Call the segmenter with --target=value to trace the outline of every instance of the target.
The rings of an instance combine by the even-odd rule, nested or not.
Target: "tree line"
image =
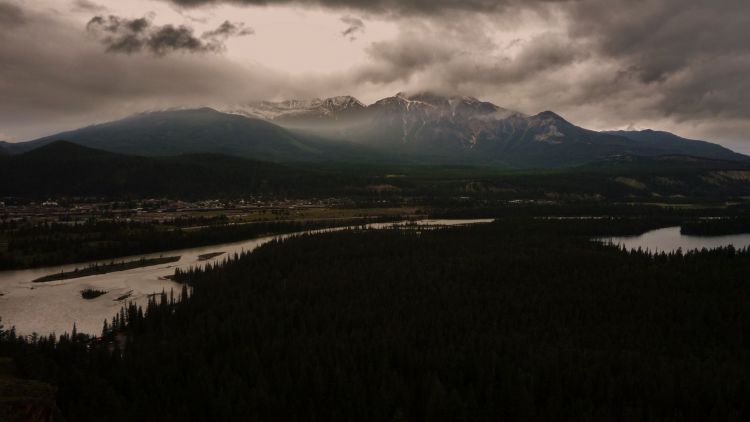
[[[90,221],[80,224],[49,223],[7,226],[0,234],[7,239],[7,248],[0,251],[0,270],[36,267],[115,258],[119,257],[244,240],[266,235],[289,233],[306,230],[390,220],[398,217],[373,217],[368,219],[265,222],[235,225],[222,221],[209,220],[210,226],[193,230],[186,226],[184,221],[178,220],[164,224],[153,222],[121,221]]]
[[[705,251],[652,254],[589,242],[601,227],[629,231],[629,221],[504,219],[492,224],[437,230],[405,229],[372,231],[352,230],[273,241],[249,253],[228,257],[224,264],[181,272],[182,291],[156,294],[144,309],[131,305],[103,325],[103,336],[93,338],[78,333],[23,339],[10,330],[0,343],[0,353],[14,358],[16,376],[48,381],[58,386],[58,405],[69,420],[196,420],[453,421],[457,420],[580,421],[665,421],[748,420],[750,413],[750,292],[750,251],[728,247]]]

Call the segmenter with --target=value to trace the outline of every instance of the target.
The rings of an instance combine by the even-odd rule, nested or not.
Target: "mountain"
[[[598,132],[579,127],[550,111],[530,116],[467,96],[443,96],[430,93],[407,94],[399,93],[366,106],[352,97],[338,97],[346,100],[289,101],[277,104],[273,107],[247,109],[244,113],[263,117],[288,128],[302,129],[320,136],[357,143],[379,149],[408,162],[455,164],[477,164],[519,168],[574,166],[604,159],[613,155],[656,156],[666,154],[685,154],[717,159],[744,160],[749,158],[717,145],[706,142],[689,140],[664,132]],[[324,104],[348,104],[346,107],[330,108]]]
[[[667,132],[641,131],[599,132],[576,126],[551,110],[528,116],[469,96],[443,96],[430,93],[407,94],[399,93],[366,106],[353,97],[344,96],[321,99],[254,103],[222,112],[209,108],[142,113],[117,121],[95,125],[19,144],[4,144],[5,149],[12,154],[24,152],[59,139],[65,139],[84,146],[131,155],[160,156],[195,153],[214,153],[276,162],[315,161],[481,165],[515,169],[570,167],[603,160],[609,157],[626,155],[639,156],[686,155],[715,159],[746,161],[750,158],[714,144],[681,138]]]
[[[624,139],[578,128],[552,112],[544,112],[534,116],[529,116],[469,97],[443,97],[427,94],[408,96],[397,94],[396,96],[380,100],[368,108],[370,121],[347,132],[352,139],[370,145],[383,145],[409,156],[432,155],[434,160],[445,162],[457,161],[514,167],[555,167],[576,165],[592,161],[614,153],[633,153],[629,148],[632,143]]]
[[[470,97],[453,97],[447,98],[429,94],[422,94],[409,97],[401,92],[395,96],[379,100],[367,109],[369,120],[351,132],[355,139],[369,143],[379,143],[408,150],[430,147],[440,149],[472,149],[475,143],[477,129],[483,122],[506,119],[521,115],[486,102],[482,102]]]
[[[220,112],[210,108],[139,113],[124,119],[57,134],[32,141],[14,145],[14,153],[25,152],[60,139],[64,139],[80,145],[118,153],[149,156],[165,156],[181,154],[204,153],[220,154],[272,161],[290,161],[341,160],[352,159],[366,154],[362,147],[322,141],[314,136],[293,132],[268,121]]]
[[[746,157],[714,144],[672,138],[646,139],[624,136],[620,134],[594,131],[579,127],[550,111],[529,116],[469,97],[445,97],[429,94],[406,95],[399,94],[379,101],[368,107],[369,122],[353,127],[346,135],[357,141],[370,145],[385,145],[390,149],[410,155],[436,154],[445,161],[459,161],[520,168],[539,167],[559,167],[584,164],[614,155],[630,155],[653,156],[667,154],[686,154],[719,159],[748,159]]]
[[[193,154],[169,157],[149,157],[131,156],[94,149],[63,141],[54,141],[31,151],[17,155],[0,157],[0,196],[24,196],[43,197],[55,195],[123,197],[150,197],[167,196],[185,198],[199,198],[270,193],[279,194],[292,193],[300,196],[312,195],[330,185],[338,187],[353,179],[343,179],[327,173],[301,169],[277,164],[215,154]]]

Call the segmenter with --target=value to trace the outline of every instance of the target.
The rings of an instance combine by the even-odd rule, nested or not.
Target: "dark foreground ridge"
[[[10,332],[0,344],[0,353],[14,357],[17,375],[59,385],[58,404],[69,420],[150,420],[496,421],[657,421],[747,420],[750,415],[750,317],[745,299],[750,296],[750,252],[729,248],[685,254],[656,255],[624,251],[588,241],[593,234],[632,234],[656,224],[625,219],[581,220],[531,220],[514,218],[488,225],[432,231],[397,230],[336,232],[273,242],[222,266],[178,274],[185,285],[180,301],[163,294],[142,311],[132,305],[106,324],[102,341],[77,334],[63,336],[59,341],[44,337],[23,341]]]
[[[63,417],[55,402],[57,390],[54,386],[41,382],[16,378],[12,374],[12,362],[6,358],[0,358],[0,421],[48,422],[53,421],[64,421]]]

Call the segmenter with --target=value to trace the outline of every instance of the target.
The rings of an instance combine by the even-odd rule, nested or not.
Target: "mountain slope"
[[[142,113],[121,120],[91,126],[15,145],[16,152],[24,152],[60,139],[65,139],[80,145],[118,153],[151,156],[165,156],[192,153],[206,153],[230,155],[270,161],[302,161],[336,159],[345,159],[353,155],[352,146],[332,144],[301,133],[294,133],[267,121],[219,112],[209,108]]]
[[[352,132],[355,139],[360,135],[369,144],[386,143],[391,147],[414,154],[424,150],[442,151],[445,156],[461,156],[473,162],[487,164],[499,164],[511,167],[558,167],[584,164],[614,155],[632,155],[653,156],[667,154],[686,154],[719,159],[745,159],[748,158],[711,143],[684,140],[680,137],[652,139],[633,138],[614,133],[591,131],[572,124],[553,112],[547,111],[532,116],[528,116],[468,97],[445,97],[423,94],[408,97],[399,95],[379,101],[367,110],[373,109],[371,124],[361,133]]]

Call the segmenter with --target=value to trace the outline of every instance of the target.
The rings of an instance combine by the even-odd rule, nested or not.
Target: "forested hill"
[[[583,200],[651,200],[661,198],[700,201],[721,201],[750,196],[750,163],[683,156],[640,157],[636,156],[615,156],[581,167],[542,171],[504,171],[489,167],[405,165],[373,165],[334,163],[312,163],[280,164],[214,154],[190,154],[167,157],[128,156],[89,148],[63,141],[58,141],[19,155],[0,156],[0,195],[42,199],[57,196],[98,196],[111,198],[164,196],[182,199],[232,197],[263,194],[279,197],[408,197],[436,198],[469,197],[507,200],[531,198]]]
[[[322,188],[330,185],[337,186],[345,185],[345,179],[323,172],[299,169],[277,164],[214,154],[191,154],[168,157],[145,157],[121,155],[85,147],[64,141],[58,141],[19,155],[2,157],[0,169],[0,195],[11,196],[31,196],[68,195],[75,196],[140,197],[169,196],[185,198],[264,193],[307,195],[314,195]]]
[[[434,231],[339,232],[272,243],[220,268],[178,276],[193,287],[192,297],[173,303],[168,292],[142,311],[131,307],[106,324],[103,342],[89,342],[84,335],[68,336],[56,343],[44,338],[28,343],[7,335],[0,352],[15,358],[17,375],[55,383],[59,388],[59,406],[70,420],[167,420],[478,421],[740,421],[750,419],[750,316],[748,312],[750,253],[729,248],[708,252],[652,256],[591,243],[588,238],[601,230],[630,232],[632,220],[568,221],[511,219],[490,225]]]

